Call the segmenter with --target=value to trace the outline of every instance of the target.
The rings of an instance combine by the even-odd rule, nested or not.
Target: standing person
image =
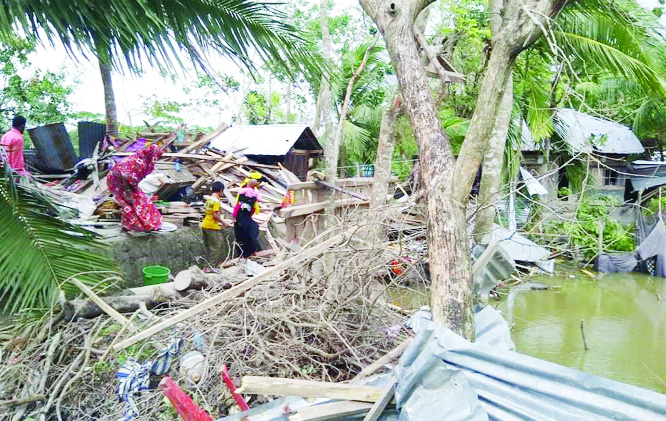
[[[153,144],[124,159],[115,165],[109,172],[107,178],[108,187],[122,208],[122,222],[123,228],[129,231],[149,232],[158,230],[162,227],[163,218],[153,203],[138,186],[139,182],[153,171],[156,161],[164,154],[160,145]]]
[[[224,186],[222,182],[216,181],[211,184],[211,195],[205,203],[205,215],[200,225],[202,231],[204,247],[207,261],[215,269],[223,260],[222,246],[223,240],[221,233],[222,227],[230,227],[222,218],[220,214],[221,202]],[[207,272],[211,270],[207,266],[203,271]]]
[[[255,178],[248,178],[245,186],[238,191],[236,202],[233,213],[235,219],[234,230],[236,241],[240,246],[242,254],[242,258],[246,264],[247,259],[257,251],[259,231],[257,222],[252,219],[253,215],[259,212],[259,202],[261,202],[261,196],[258,188],[260,184],[259,180]]]
[[[24,146],[23,132],[24,132],[26,124],[26,119],[20,115],[16,115],[12,121],[12,129],[5,133],[0,140],[0,146],[2,146],[6,155],[8,163],[11,169],[20,175],[29,175],[25,168],[25,163],[23,154]]]

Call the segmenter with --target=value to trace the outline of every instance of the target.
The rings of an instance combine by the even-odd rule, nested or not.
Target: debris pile
[[[2,359],[13,363],[4,365],[0,383],[0,399],[29,398],[34,401],[0,405],[0,417],[5,418],[17,413],[37,418],[42,414],[66,416],[70,419],[121,419],[126,408],[116,399],[116,374],[123,364],[135,358],[138,362],[154,361],[159,352],[176,337],[183,339],[180,354],[196,350],[204,356],[205,367],[197,384],[179,367],[178,356],[172,356],[169,373],[178,384],[214,417],[228,415],[238,409],[221,376],[220,369],[226,363],[236,385],[240,385],[240,376],[253,375],[295,378],[329,382],[339,382],[349,380],[370,364],[405,340],[407,336],[402,326],[403,314],[386,301],[386,285],[377,281],[377,272],[397,256],[384,244],[371,244],[361,239],[355,227],[339,235],[340,227],[328,232],[300,252],[278,256],[259,277],[245,278],[237,265],[207,276],[207,286],[202,290],[185,290],[170,301],[158,303],[150,310],[138,309],[123,323],[105,316],[92,319],[73,318],[69,322],[58,316],[57,307],[43,319],[11,332],[15,339],[9,342]],[[164,416],[163,396],[157,388],[151,388],[137,395],[135,402],[141,413],[136,419],[154,420]]]

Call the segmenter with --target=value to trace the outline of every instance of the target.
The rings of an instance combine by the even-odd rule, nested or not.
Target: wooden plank
[[[335,236],[309,249],[304,250],[298,254],[265,271],[261,274],[252,278],[202,302],[186,310],[160,322],[141,332],[125,340],[121,341],[114,346],[115,351],[121,350],[139,341],[147,338],[165,329],[217,305],[228,299],[237,296],[286,269],[306,259],[316,256],[331,246],[343,239],[353,231],[349,230],[344,233]]]
[[[410,337],[404,341],[396,347],[383,356],[378,359],[374,362],[362,370],[353,378],[352,383],[355,383],[368,376],[373,374],[380,369],[385,365],[390,362],[394,359],[401,355],[414,338]]]
[[[209,171],[210,176],[203,176],[198,179],[192,186],[195,191],[208,179],[215,176],[218,173],[234,166],[238,165],[247,160],[248,158],[244,157],[234,161],[220,161],[213,166]]]
[[[373,406],[363,419],[363,421],[377,421],[383,411],[386,407],[389,402],[392,398],[394,394],[397,383],[397,379],[394,377],[392,377],[391,381],[387,384],[383,390],[381,398],[375,402]]]
[[[381,399],[383,391],[381,387],[338,383],[321,382],[304,380],[257,376],[243,376],[241,386],[236,393],[284,396],[294,396],[351,400],[367,402],[375,402]]]
[[[367,196],[354,192],[348,190],[340,187],[332,183],[329,183],[325,181],[317,180],[316,179],[315,183],[326,187],[343,193],[368,202],[369,198]]]
[[[187,153],[198,148],[199,148],[209,142],[215,137],[224,132],[228,127],[226,124],[223,124],[213,132],[199,140],[186,147],[181,150],[182,153]]]
[[[498,241],[493,240],[486,248],[479,258],[473,263],[472,271],[473,279],[475,279],[483,271],[490,261],[495,254],[498,246]]]
[[[326,205],[326,202],[317,202],[308,204],[292,206],[280,209],[280,215],[286,218],[310,214],[324,209]],[[347,206],[364,205],[369,203],[367,201],[356,199],[342,199],[335,201],[335,207]]]
[[[278,161],[278,165],[280,169],[284,175],[290,183],[299,183],[301,180],[292,172],[286,168],[280,163]]]
[[[356,415],[364,414],[372,408],[373,404],[367,402],[347,401],[337,401],[328,403],[301,408],[297,413],[290,416],[288,421],[317,421],[338,420],[344,417],[348,417]]]
[[[68,281],[73,284],[86,295],[106,313],[112,318],[118,322],[121,326],[125,326],[130,324],[129,320],[113,308],[96,294],[88,287],[75,278],[73,278]],[[132,325],[130,328],[134,328]]]

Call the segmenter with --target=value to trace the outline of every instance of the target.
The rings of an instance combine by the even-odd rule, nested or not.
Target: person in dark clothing
[[[247,182],[246,186],[240,189],[237,196],[236,204],[234,208],[233,215],[235,219],[234,229],[236,241],[239,245],[242,253],[242,257],[245,261],[257,251],[258,247],[258,242],[259,230],[257,222],[252,219],[252,215],[259,212],[259,203],[261,200],[261,196],[259,192],[259,180],[250,178]]]

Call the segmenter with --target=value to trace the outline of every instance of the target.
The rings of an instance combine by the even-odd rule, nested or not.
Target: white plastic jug
[[[180,360],[180,373],[185,376],[193,383],[197,383],[200,381],[204,374],[206,367],[204,356],[199,351],[192,351],[183,355]]]

